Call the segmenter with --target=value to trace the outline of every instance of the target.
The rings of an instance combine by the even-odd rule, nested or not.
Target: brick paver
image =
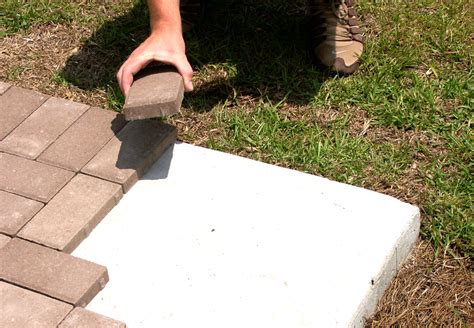
[[[114,112],[98,108],[91,108],[80,118],[53,144],[38,158],[38,161],[54,165],[78,172],[112,137],[112,136],[120,131],[126,123],[122,115],[118,115]]]
[[[32,91],[19,88],[12,86],[0,97],[0,113],[1,117],[0,122],[0,141],[4,139],[9,133],[19,125],[48,98],[48,96]]]
[[[12,155],[4,153],[0,153],[0,190],[2,190],[20,195],[43,202],[47,202],[73,177],[74,173],[62,169]]]
[[[6,263],[9,265],[0,265],[0,279],[52,297],[77,306],[85,306],[104,287],[108,280],[107,268],[43,246],[28,242],[14,237],[13,239],[0,249],[0,263]]]
[[[75,308],[64,320],[57,328],[126,328],[125,323],[117,321],[102,315],[86,310],[82,308]]]
[[[175,142],[177,133],[175,127],[156,120],[131,121],[122,129],[118,135],[113,137],[104,147],[82,170],[82,172],[114,182],[122,184],[126,193],[133,185],[161,155],[165,149]]]
[[[27,158],[31,159],[35,159],[52,143],[76,120],[89,108],[89,106],[62,99],[54,98],[50,98],[24,121],[2,141],[0,143],[0,150]]]
[[[12,236],[16,235],[21,228],[43,207],[42,203],[16,195],[2,191],[0,191],[0,232]]]
[[[33,327],[38,328],[49,328],[56,327],[66,316],[73,308],[71,305],[13,285],[4,282],[0,282],[0,327],[17,328]]]
[[[108,282],[108,273],[105,267],[72,256],[68,254],[82,241],[133,185],[176,139],[176,128],[157,120],[144,120],[127,123],[123,115],[63,99],[53,98],[33,91],[22,89],[0,81],[0,327],[68,327],[125,327],[124,323],[82,309]],[[182,77],[175,73],[156,73],[152,78],[166,79],[166,83],[159,83],[160,92],[151,94],[147,91],[152,85],[144,85],[142,90],[136,87],[148,80],[136,80],[134,95],[147,95],[146,103],[133,103],[133,97],[127,101],[141,111],[129,119],[135,119],[177,112],[181,104],[183,89]],[[148,106],[159,102],[159,107]]]
[[[122,196],[122,189],[120,185],[90,176],[79,174],[70,181],[18,234],[19,237],[26,239],[69,253],[73,251],[80,243],[115,205],[116,205]]]
[[[0,81],[0,96],[4,94],[11,86],[11,84]]]
[[[160,67],[148,68],[139,73],[135,78],[135,80],[131,87],[123,108],[123,112],[127,120],[134,120],[166,116],[178,113],[183,99],[184,89],[183,78],[174,67]]]
[[[3,234],[0,234],[0,248],[1,248],[7,244],[11,239],[10,237]]]

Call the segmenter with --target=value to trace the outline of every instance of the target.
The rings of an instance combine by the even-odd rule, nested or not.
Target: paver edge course
[[[70,253],[82,242],[120,200],[123,195],[121,185],[98,178],[82,174],[78,174],[62,189],[58,192],[44,208],[18,233],[19,237],[63,252]],[[73,214],[66,214],[72,210]]]
[[[141,120],[130,122],[123,128],[117,136],[112,138],[84,167],[81,171],[82,173],[120,184],[122,185],[124,193],[128,192],[131,188],[138,180],[164,152],[169,147],[174,144],[177,137],[177,130],[174,126],[155,120]],[[146,149],[137,150],[132,146],[137,143],[136,137],[137,131],[142,131],[147,129],[155,133],[158,128],[166,129],[158,133],[153,137],[161,137],[159,144],[155,143],[150,143]],[[145,133],[138,138],[146,137]],[[123,159],[124,163],[118,163]],[[118,167],[117,165],[123,165],[123,167]]]
[[[0,82],[0,96],[4,94],[12,85],[12,84],[1,81]]]
[[[109,110],[97,107],[90,107],[87,111],[72,124],[51,144],[45,149],[37,159],[37,161],[50,165],[55,166],[76,172],[79,172],[110,140],[126,126],[127,122],[122,115]],[[71,148],[68,144],[76,142],[80,138],[82,133],[91,133],[91,124],[87,121],[101,114],[100,119],[110,124],[110,126],[98,128],[107,132],[101,134],[102,140],[94,145],[90,146],[86,153],[80,153],[86,157],[82,159],[77,155],[72,155],[73,158],[68,158],[68,149]]]
[[[11,265],[5,266],[0,266],[0,280],[2,280],[21,287],[76,306],[86,306],[100,290],[104,288],[109,279],[107,267],[47,247],[18,238],[12,238],[4,247],[0,248],[0,260]]]

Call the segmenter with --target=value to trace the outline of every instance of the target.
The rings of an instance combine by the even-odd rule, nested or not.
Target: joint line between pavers
[[[74,120],[72,121],[70,125],[65,128],[54,140],[34,158],[35,161],[45,152],[68,130],[86,113],[92,108],[90,105],[84,104],[84,105],[88,106],[86,110]],[[57,167],[59,166],[51,165]],[[58,167],[64,169],[66,168]],[[40,163],[43,163],[41,162],[37,161]],[[48,165],[50,165],[49,162]]]
[[[62,251],[56,248],[43,244],[40,243],[36,241],[27,239],[23,237],[17,235],[13,238],[17,238],[30,243],[34,244],[51,249],[52,250],[64,253],[65,254],[71,254]],[[22,230],[18,231],[21,232],[21,231]]]
[[[3,279],[5,278],[0,278],[0,281],[4,282],[22,289],[27,290],[34,293],[47,297],[66,304],[72,305],[74,310],[75,304],[62,300],[53,296],[47,294],[22,285],[8,280]]]
[[[71,310],[70,310],[58,324],[56,327],[60,327],[62,323],[66,320],[66,317],[67,319],[69,315],[73,312],[76,307],[74,304]],[[66,303],[69,304],[71,303]]]
[[[17,233],[16,233],[12,235],[6,234],[8,235],[12,238],[17,238],[24,239],[18,236],[17,236],[20,231],[31,221],[38,215],[45,206],[46,204],[42,202],[39,202],[44,205],[28,220],[22,225],[17,229]]]
[[[0,139],[0,141],[3,140],[4,140],[11,134],[26,120],[42,106],[47,100],[51,98],[51,96],[41,93],[40,94],[45,96],[45,98],[33,111],[17,124],[17,126],[13,129],[2,139]],[[13,86],[12,84],[7,91],[11,89]],[[1,96],[5,95],[6,91],[5,93]],[[18,86],[17,88],[19,88]]]
[[[82,169],[88,165],[95,157],[95,156],[101,152],[112,139],[113,138],[129,124],[129,122],[126,122],[123,127],[107,140],[98,150],[83,166],[75,173],[77,174],[81,173],[92,177],[98,178],[105,181],[112,182],[118,184],[118,183],[117,182],[105,179],[82,172]],[[122,187],[123,190],[123,186],[120,184]]]
[[[75,175],[80,174],[82,174],[87,176],[111,183],[113,183],[121,187],[122,191],[125,196],[126,193],[125,188],[125,184],[119,183],[110,179],[105,178],[95,175],[81,171],[80,171]],[[132,184],[132,185],[128,190],[128,191],[133,187],[136,182]],[[141,178],[139,177],[138,177],[137,181]],[[87,166],[87,164],[83,166]],[[116,206],[118,203],[117,201],[117,203]],[[92,162],[92,159],[91,160]]]
[[[45,205],[47,204],[48,203],[37,199],[35,199],[29,196],[25,196],[24,194],[20,194],[14,191],[0,188],[0,190],[5,192],[8,193],[25,198],[31,200],[41,203],[44,205]],[[2,152],[0,151],[0,153],[4,153]],[[11,155],[10,153],[9,155]],[[17,156],[16,154],[15,156]]]
[[[13,85],[12,84],[1,81],[0,82],[2,82],[9,85],[7,87],[1,95],[0,93],[0,96],[5,94]]]
[[[38,160],[40,156],[37,157],[37,158],[32,161],[34,161],[42,164],[47,165],[64,170],[74,173],[76,176],[79,172],[79,171],[77,172],[66,167],[62,166],[61,166],[55,163],[45,162],[47,161],[42,161]],[[45,149],[40,155],[44,153],[47,150]],[[54,143],[46,147],[48,148],[54,144]]]

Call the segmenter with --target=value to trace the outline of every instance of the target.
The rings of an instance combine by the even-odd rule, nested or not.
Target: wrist
[[[150,24],[151,26],[151,35],[162,34],[164,33],[169,34],[180,34],[182,33],[182,29],[181,22],[179,21],[163,19],[161,19],[157,21]]]

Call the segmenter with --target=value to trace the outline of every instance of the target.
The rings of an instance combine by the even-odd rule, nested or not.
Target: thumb
[[[192,68],[187,59],[186,56],[182,56],[175,62],[175,66],[180,74],[183,76],[184,87],[187,92],[193,91],[194,88],[192,82],[193,72]]]

